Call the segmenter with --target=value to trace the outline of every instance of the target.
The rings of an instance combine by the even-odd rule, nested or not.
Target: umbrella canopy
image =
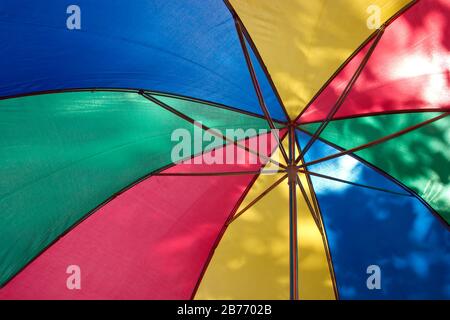
[[[450,228],[450,3],[446,0],[387,0],[289,1],[253,0],[134,1],[78,0],[76,5],[54,0],[39,2],[4,0],[0,5],[0,156],[0,299],[450,299]]]

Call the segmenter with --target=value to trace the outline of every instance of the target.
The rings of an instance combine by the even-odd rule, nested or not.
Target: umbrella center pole
[[[298,255],[297,220],[297,201],[296,190],[298,178],[297,174],[298,170],[295,163],[295,126],[291,123],[288,127],[289,131],[289,162],[287,168],[289,191],[289,223],[290,253],[290,300],[298,300]]]

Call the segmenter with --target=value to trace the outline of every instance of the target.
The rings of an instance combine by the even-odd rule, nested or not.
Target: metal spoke
[[[207,131],[211,134],[233,144],[238,147],[244,149],[244,150],[257,156],[278,166],[279,167],[286,168],[286,166],[267,156],[251,149],[246,146],[239,143],[239,142],[229,138],[218,131],[210,128],[198,122],[168,105],[152,96],[142,91],[141,90],[140,94],[147,99],[181,118],[202,129]]]
[[[247,211],[263,198],[274,189],[282,182],[287,178],[287,174],[285,174],[268,188],[265,190],[241,210],[234,215],[234,217],[226,224],[230,224],[233,222],[244,213]]]
[[[332,119],[344,102],[363,70],[371,56],[374,50],[378,44],[384,32],[384,25],[378,31],[376,37],[368,51],[347,85],[344,90],[339,97],[336,103],[332,108],[328,114],[325,120],[324,120],[303,149],[299,156],[297,157],[296,162],[297,164],[304,155],[305,155]]]
[[[328,237],[325,228],[321,211],[319,206],[317,197],[309,175],[306,173],[306,177],[311,195],[313,199],[313,203],[315,208],[319,225],[318,229],[321,235],[325,251],[329,270],[333,285],[333,289],[335,296],[338,301],[339,297],[339,294],[336,279],[334,268],[328,242]]]
[[[315,222],[317,227],[320,229],[319,221],[318,220],[316,211],[313,207],[310,201],[306,191],[300,180],[299,176],[297,174],[296,180],[297,178],[297,183],[304,199],[313,218]]]
[[[242,27],[237,19],[235,19],[235,23],[238,35],[238,36],[247,65],[252,81],[256,94],[258,98],[259,104],[272,131],[275,137],[279,143],[280,150],[285,160],[288,161],[288,156],[285,149],[281,142],[280,138],[278,134],[278,130],[275,125],[265,104],[264,100],[254,68],[246,45],[243,34]]]
[[[411,197],[413,195],[406,193],[398,192],[386,189],[368,185],[358,183],[330,176],[307,170],[299,169],[299,172],[302,172],[308,175],[314,176],[325,179],[334,181],[351,185],[369,189],[388,193],[398,195]]]
[[[331,155],[299,165],[297,168],[302,168],[333,159],[349,154],[351,154],[376,145],[380,144],[417,129],[446,117],[450,114],[450,112],[447,112],[440,115],[430,119],[409,127],[392,134],[383,137],[362,145],[346,150],[344,150],[338,153]]]

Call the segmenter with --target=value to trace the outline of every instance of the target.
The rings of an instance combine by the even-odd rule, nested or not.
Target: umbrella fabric
[[[241,196],[254,177],[253,175],[240,176],[208,177],[158,177],[147,179],[131,188],[101,208],[46,251],[15,278],[0,293],[0,298],[93,299],[136,299],[149,298],[156,299],[185,298],[189,297],[218,234]],[[208,165],[180,164],[164,172],[190,172],[237,170],[244,170],[260,168],[262,164],[251,165]],[[66,267],[76,262],[86,275],[86,287],[81,290],[66,290]],[[32,280],[36,274],[40,275],[36,281]],[[43,291],[42,286],[50,289]],[[226,148],[238,148],[233,145]]]
[[[450,3],[446,0],[272,1],[268,0],[148,1],[76,1],[81,11],[81,30],[67,29],[67,4],[56,0],[40,2],[5,0],[0,5],[0,56],[0,282],[0,299],[290,299],[297,290],[299,299],[449,299],[450,152]],[[191,147],[180,162],[172,161],[176,130],[186,133]],[[210,127],[220,133],[230,129],[252,132],[246,137],[226,139],[219,134],[199,144]],[[81,289],[68,288],[68,267],[75,265],[81,270]],[[381,269],[381,289],[368,288],[368,268],[375,265]],[[370,29],[367,21],[374,8],[380,11],[380,27]],[[297,225],[298,262],[293,260],[293,225]],[[297,206],[296,222],[292,220],[294,198]],[[204,163],[205,158],[222,159],[217,163]],[[231,152],[234,163],[223,164]]]

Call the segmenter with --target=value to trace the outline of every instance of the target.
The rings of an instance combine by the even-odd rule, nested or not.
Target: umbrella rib
[[[366,54],[344,90],[339,97],[336,103],[332,108],[325,119],[317,129],[300,154],[297,158],[295,162],[299,162],[301,158],[305,155],[323,131],[332,119],[344,102],[351,90],[367,64],[373,52],[381,39],[385,29],[384,24],[378,31],[375,39],[371,46]]]
[[[272,90],[275,95],[280,106],[284,114],[288,120],[288,122],[292,122],[286,108],[269,71],[263,60],[264,60],[261,55],[258,51],[257,47],[251,36],[249,32],[246,28],[242,20],[236,11],[231,4],[229,0],[223,0],[225,4],[228,8],[234,20],[239,22],[241,27],[242,32],[249,45],[256,57],[269,83]]]
[[[298,174],[296,176],[297,183],[299,187],[303,197],[311,214],[316,225],[319,229],[320,231],[320,225],[318,219],[317,214],[311,203],[304,187],[302,184]]]
[[[310,190],[311,196],[312,196],[311,190],[313,185],[309,183],[309,176],[310,172],[306,169],[298,169],[296,177],[299,186],[303,196],[306,202],[310,212],[320,232],[322,233],[318,219],[317,212],[318,214],[318,207],[313,199],[313,205],[312,207],[310,203],[299,176],[299,172],[300,172],[304,173]],[[296,143],[299,151],[299,157],[301,157],[301,161],[303,162],[304,160],[302,154],[302,149],[298,139],[296,139]]]
[[[235,221],[235,220],[243,214],[258,202],[274,189],[289,176],[285,174],[270,186],[266,189],[254,199],[246,206],[241,210],[235,214],[233,218],[229,220],[228,225]]]
[[[339,294],[338,292],[336,279],[334,269],[332,262],[331,255],[328,245],[328,240],[326,234],[321,216],[320,208],[319,210],[318,206],[317,201],[315,197],[315,192],[312,185],[307,178],[309,178],[307,173],[305,173],[306,178],[309,186],[313,204],[312,206],[309,199],[297,173],[297,182],[313,219],[321,235],[326,255],[328,267],[333,284],[333,289],[336,299],[339,299]]]
[[[321,235],[326,255],[328,267],[332,281],[334,294],[336,299],[339,299],[339,295],[336,278],[332,261],[331,253],[329,248],[328,241],[328,237],[324,226],[321,212],[315,190],[311,180],[310,175],[313,173],[305,169],[299,169],[299,172],[304,172],[306,179],[310,192],[314,208],[316,214],[316,218],[315,218],[312,210],[310,209],[311,214]],[[297,140],[299,151],[301,151],[301,147]],[[304,162],[304,158],[302,156],[300,161]],[[304,200],[308,201],[307,196]],[[300,178],[299,180],[299,186],[300,184]],[[298,173],[297,176],[298,179]]]
[[[314,187],[310,178],[309,174],[306,174],[307,181],[313,200],[314,207],[316,211],[318,220],[320,226],[319,231],[321,235],[325,251],[329,270],[333,285],[333,289],[336,299],[339,299],[339,293],[333,263],[330,248],[329,250],[328,238],[323,221],[322,214],[318,202],[317,196]]]
[[[264,116],[253,112],[237,108],[233,106],[230,106],[219,103],[206,100],[183,95],[174,94],[169,92],[154,91],[150,90],[144,90],[149,93],[173,98],[187,101],[191,101],[196,103],[200,103],[214,108],[220,109],[227,110],[245,115],[246,115],[260,119],[266,120]],[[287,125],[288,122],[275,119],[273,119],[274,123],[281,125]],[[140,90],[134,90],[137,94]]]
[[[155,176],[229,176],[250,175],[254,175],[258,174],[267,175],[280,173],[284,173],[287,171],[283,170],[256,170],[250,171],[252,170],[248,171],[226,171],[220,172],[222,171],[210,172],[164,172],[156,173]]]
[[[317,199],[310,177],[310,172],[308,171],[304,173],[307,181],[308,187],[310,191],[312,199],[314,209],[318,218],[320,210],[318,206]],[[301,172],[300,169],[299,172]]]
[[[173,108],[156,98],[148,94],[143,91],[138,92],[145,98],[177,116],[206,131],[213,135],[231,143],[236,146],[245,150],[246,151],[255,155],[278,166],[279,167],[286,168],[286,166],[267,156],[251,149],[246,146],[241,144],[237,141],[236,141],[209,127],[198,122],[186,115]]]
[[[228,226],[227,221],[225,222],[216,238],[214,243],[212,247],[210,248],[208,256],[206,261],[203,265],[203,267],[199,277],[198,278],[195,286],[192,292],[190,300],[194,300],[200,285],[205,275],[205,273],[209,266],[213,257],[215,251],[223,237],[224,233],[225,233]],[[255,175],[240,196],[227,218],[228,222],[231,219],[239,208],[241,204],[244,200],[258,178],[258,175]]]
[[[341,121],[345,120],[362,118],[389,115],[416,114],[435,113],[439,113],[446,112],[450,111],[450,106],[442,107],[419,108],[413,108],[415,109],[408,108],[396,110],[384,110],[364,113],[347,115],[340,116],[336,116],[331,120],[336,121]],[[306,121],[296,124],[298,130],[306,131],[300,128],[303,126],[314,124],[318,124],[322,121],[318,120],[309,120],[311,121]],[[313,133],[308,132],[309,136],[313,136]],[[264,119],[263,115],[260,119]],[[284,123],[278,123],[281,125]]]
[[[378,30],[376,30],[371,34],[370,34],[368,38],[364,40],[358,48],[354,51],[352,53],[336,70],[327,80],[308,103],[306,106],[295,119],[294,122],[297,122],[309,109],[317,98],[341,72],[366,46],[371,41],[376,37]],[[387,27],[395,20],[400,16],[410,9],[413,5],[417,4],[420,0],[411,0],[411,1],[386,21],[385,20],[384,26]]]
[[[277,141],[280,141],[280,137],[279,137],[277,129],[272,119],[265,103],[253,65],[251,61],[250,56],[245,43],[244,39],[241,25],[237,19],[234,19],[238,36],[247,65],[258,100],[259,104],[270,127],[274,133],[275,137],[276,137]],[[286,162],[288,161],[288,156],[284,147],[280,142],[279,146],[282,154]]]
[[[349,154],[351,154],[359,151],[385,142],[427,125],[434,122],[442,119],[448,116],[450,112],[445,112],[445,113],[430,119],[409,127],[392,134],[383,137],[372,141],[362,145],[346,150],[344,150],[338,153],[331,155],[299,165],[297,168],[302,168],[333,159]]]
[[[307,170],[300,169],[299,171],[309,175],[314,176],[325,179],[343,183],[351,185],[360,187],[374,190],[388,193],[398,195],[412,197],[412,195],[408,193],[406,193],[398,192],[386,189],[368,185],[358,183],[330,176]]]

